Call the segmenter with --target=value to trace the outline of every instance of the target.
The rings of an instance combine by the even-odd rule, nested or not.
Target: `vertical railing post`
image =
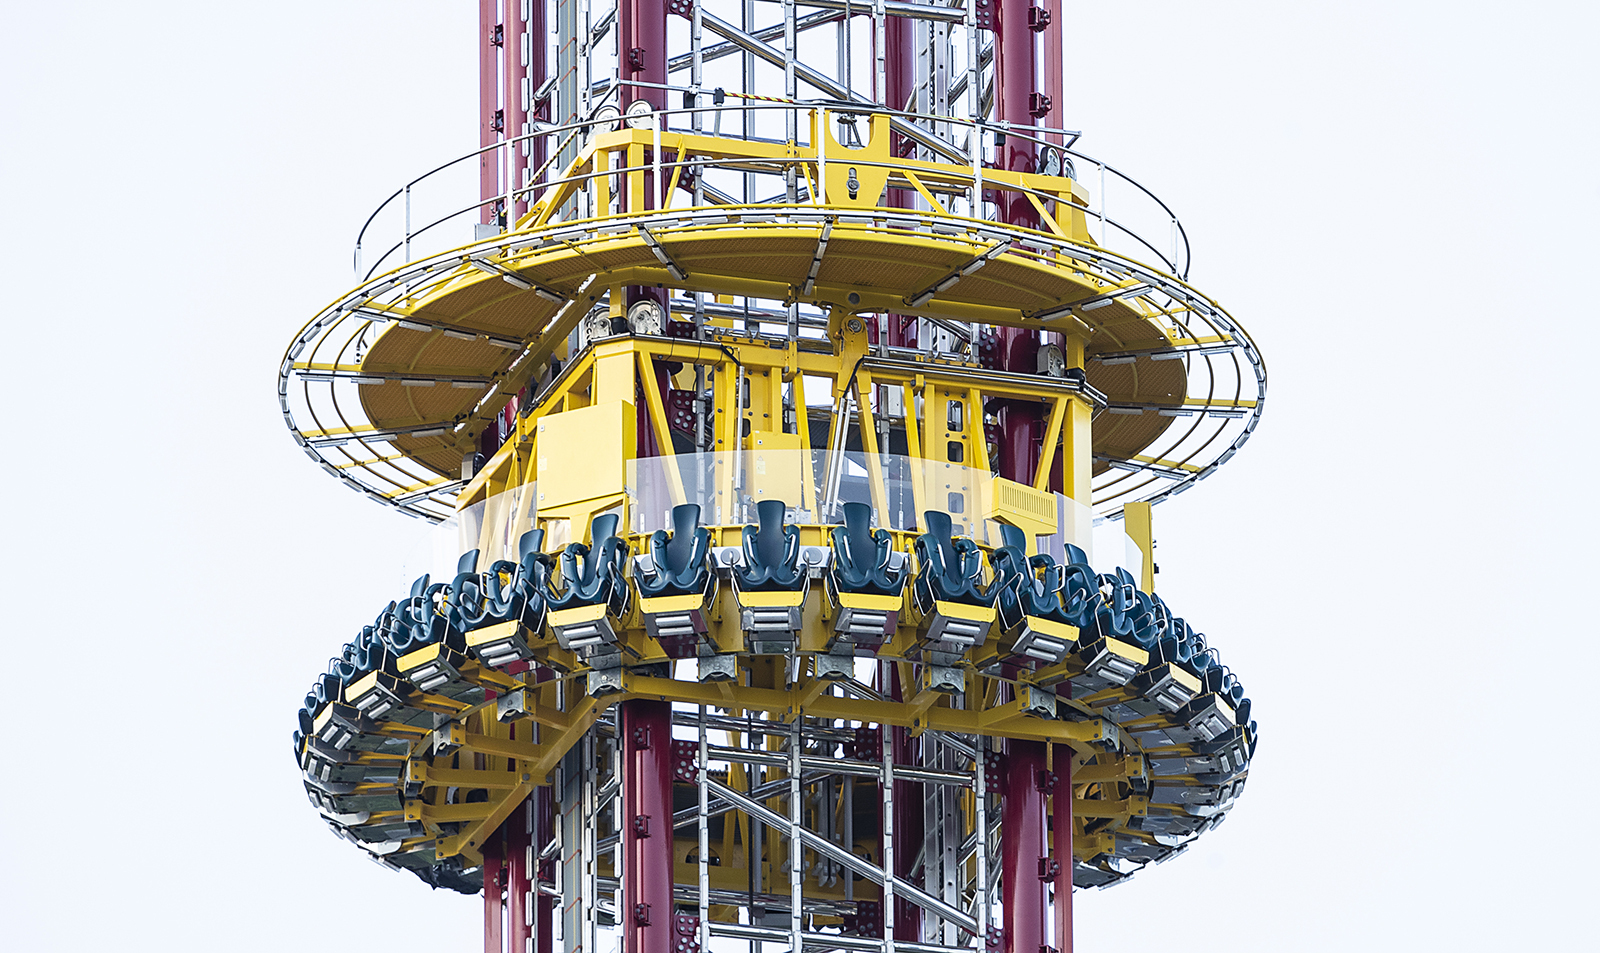
[[[698,848],[697,863],[699,935],[700,950],[710,951],[709,882],[709,787],[707,708],[703,703],[698,711],[698,747],[696,769],[698,805],[697,820]],[[725,815],[724,824],[732,824],[732,818]],[[727,860],[731,867],[732,858]]]
[[[1107,215],[1106,168],[1104,162],[1098,162],[1100,186],[1099,193],[1100,204],[1099,214],[1101,225],[1101,246],[1105,248],[1107,240]]]
[[[803,717],[797,710],[790,728],[789,775],[789,820],[790,824],[788,857],[789,869],[791,951],[802,950],[803,846],[801,835],[803,815],[801,776],[802,771],[801,758]]]
[[[895,953],[896,947],[895,909],[897,904],[895,893],[896,845],[894,835],[894,772],[894,752],[891,728],[888,724],[879,724],[883,771],[881,779],[881,816],[882,860],[885,877],[882,892],[883,939],[884,953]]]

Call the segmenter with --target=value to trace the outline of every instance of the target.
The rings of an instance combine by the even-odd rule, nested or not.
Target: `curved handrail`
[[[674,115],[697,115],[752,111],[821,111],[860,117],[882,114],[912,122],[922,121],[967,128],[980,139],[984,132],[1020,138],[1090,164],[1100,171],[1102,180],[1098,206],[1084,206],[1086,214],[1102,222],[1102,242],[1108,225],[1160,258],[1179,278],[1187,278],[1192,253],[1188,235],[1176,213],[1151,190],[1116,167],[1072,147],[1050,142],[1045,136],[1055,135],[1076,143],[1077,132],[909,112],[828,98],[787,102],[752,102],[655,110],[630,116],[595,117],[559,124],[545,124],[529,132],[480,147],[418,175],[394,191],[371,212],[359,230],[352,253],[358,277],[371,277],[382,263],[421,234],[487,205],[529,200],[536,190],[567,182],[592,178],[597,174],[540,181],[572,139],[598,127],[617,128],[632,122],[650,122],[664,134],[704,134],[703,130],[671,128],[667,123]],[[415,188],[440,173],[490,153],[521,149],[540,139],[550,139],[566,133],[566,137],[527,182],[466,205],[418,229],[404,228],[402,235],[362,275],[362,254],[370,229],[381,214],[404,196],[408,204]],[[1170,254],[1130,226],[1107,215],[1104,181],[1107,174],[1134,187],[1171,221],[1175,236]],[[989,183],[982,166],[943,164],[953,171],[970,169],[971,181]],[[715,160],[697,159],[684,163],[700,168],[715,167]],[[652,168],[673,169],[680,163],[658,163]],[[607,175],[638,169],[607,169]],[[1008,190],[1035,191],[1008,185]],[[744,142],[742,137],[720,136]]]

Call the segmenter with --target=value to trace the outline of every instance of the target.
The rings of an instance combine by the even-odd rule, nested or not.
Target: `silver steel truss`
[[[676,811],[671,822],[679,844],[690,843],[691,878],[678,877],[673,896],[680,910],[695,909],[698,915],[679,924],[679,934],[705,950],[749,946],[753,949],[894,951],[940,953],[982,949],[999,886],[993,858],[998,842],[998,807],[989,791],[987,738],[926,730],[909,760],[896,760],[892,728],[800,716],[786,722],[755,715],[736,719],[711,708],[679,705],[674,712],[674,742],[684,762],[677,776],[680,788],[693,784],[693,804]],[[564,759],[554,779],[560,808],[555,841],[546,851],[558,858],[555,883],[542,889],[561,897],[560,950],[570,953],[619,949],[622,788],[620,747],[614,723],[609,718],[598,723]],[[896,900],[921,910],[921,933],[917,940],[895,939]],[[894,817],[903,810],[922,814],[924,834],[920,842],[896,843]],[[713,885],[713,867],[744,869],[745,890]],[[897,804],[896,780],[921,786],[920,804]],[[738,838],[735,857],[714,844],[714,829],[726,846]],[[858,824],[858,814],[876,819]]]

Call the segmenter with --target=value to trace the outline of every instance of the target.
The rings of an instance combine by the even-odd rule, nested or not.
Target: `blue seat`
[[[1092,625],[1094,634],[1100,638],[1113,638],[1129,642],[1133,636],[1137,601],[1135,596],[1137,589],[1132,576],[1127,570],[1119,567],[1114,574],[1100,574],[1097,578],[1103,593],[1095,612]]]
[[[648,576],[637,576],[636,581],[641,596],[648,598],[703,593],[713,578],[708,557],[710,546],[710,531],[700,525],[700,505],[691,503],[674,506],[671,516],[673,531],[670,537],[665,530],[655,530],[649,541],[649,552],[655,571]]]
[[[785,524],[787,506],[782,500],[761,500],[757,505],[757,524],[745,526],[742,535],[743,564],[734,572],[740,589],[755,591],[791,591],[800,589],[808,577],[799,562],[800,545],[798,528]]]
[[[1169,622],[1166,631],[1152,650],[1152,664],[1161,663],[1175,663],[1185,668],[1190,667],[1193,654],[1192,632],[1183,618],[1173,617]]]
[[[872,507],[862,502],[844,503],[844,525],[831,527],[830,534],[833,552],[832,581],[839,592],[898,595],[903,591],[907,568],[904,564],[892,566],[892,538],[886,530],[871,528]]]
[[[628,548],[625,540],[616,533],[621,518],[613,512],[595,516],[590,527],[591,546],[580,543],[568,544],[561,556],[561,591],[557,592],[551,584],[546,583],[546,596],[550,608],[557,610],[604,603],[611,604],[620,611],[620,604],[626,597],[624,577]]]
[[[464,630],[481,622],[484,608],[484,595],[483,576],[476,569],[481,550],[473,549],[459,557],[455,575],[449,587],[445,601],[445,613],[451,625]]]
[[[926,511],[923,523],[926,531],[915,540],[914,546],[919,565],[916,583],[919,598],[927,606],[939,600],[983,605],[988,603],[983,576],[983,556],[978,546],[970,539],[951,539],[952,522],[948,514],[937,511]]]
[[[395,626],[386,634],[387,647],[394,655],[399,656],[431,644],[445,641],[449,628],[449,619],[438,610],[438,598],[450,588],[444,583],[432,583],[429,575],[425,574],[413,582],[409,597],[397,605]]]
[[[452,615],[462,630],[467,631],[516,619],[535,624],[541,618],[545,605],[543,592],[553,560],[542,552],[544,530],[533,529],[523,533],[518,540],[518,561],[497,560],[483,573],[467,572],[459,573],[452,587],[450,602]],[[468,566],[468,556],[476,563],[476,550],[463,557],[460,568]]]
[[[1064,544],[1064,560],[1060,566],[1061,583],[1058,589],[1058,597],[1062,606],[1062,614],[1068,623],[1086,631],[1091,627],[1101,600],[1098,577],[1089,564],[1086,553],[1076,545]]]
[[[1026,535],[1020,528],[1002,524],[1001,529],[1003,544],[992,552],[991,559],[995,575],[989,591],[995,595],[1002,627],[1008,630],[1020,624],[1025,616],[1070,624],[1064,613],[1059,593],[1062,579],[1062,569],[1049,554],[1025,555]]]
[[[1132,641],[1146,649],[1153,649],[1163,638],[1169,625],[1168,616],[1164,605],[1149,594],[1136,589],[1132,592],[1134,601],[1130,615]]]

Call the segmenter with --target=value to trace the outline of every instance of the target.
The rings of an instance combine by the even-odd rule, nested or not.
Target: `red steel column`
[[[666,0],[618,0],[619,43],[619,68],[623,89],[623,109],[636,100],[648,101],[655,110],[665,109],[667,102],[667,91],[663,88],[631,86],[630,81],[664,85],[667,81]],[[627,290],[627,305],[648,298],[656,300],[666,314],[668,304],[667,290],[640,286],[630,286]],[[657,186],[651,173],[644,174],[645,207],[654,207]],[[646,163],[651,161],[647,148]]]
[[[1065,127],[1060,115],[1064,109],[1064,5],[1062,0],[1044,0],[1044,7],[1050,18],[1048,26],[1043,32],[1044,59],[1042,83],[1044,93],[1050,98],[1051,111],[1038,122],[1044,125],[1060,128]],[[1060,145],[1065,138],[1059,134],[1048,134],[1043,137],[1048,141]]]
[[[621,875],[624,906],[619,913],[624,925],[623,953],[671,953],[673,936],[673,852],[671,734],[671,705],[666,702],[636,700],[621,703],[624,803],[624,855]]]
[[[528,114],[524,108],[523,88],[529,67],[524,64],[522,53],[526,32],[526,25],[521,15],[521,0],[506,0],[503,34],[503,83],[504,139],[515,139],[523,134]],[[522,170],[527,162],[523,157],[526,146],[525,142],[516,145],[510,170],[512,187],[522,187]],[[527,195],[516,196],[507,224],[513,223],[527,210]],[[537,6],[542,0],[535,0],[533,5]]]
[[[1001,828],[1001,874],[1002,902],[1005,916],[1004,953],[1038,953],[1047,943],[1048,896],[1045,882],[1040,875],[1040,861],[1046,857],[1045,795],[1040,779],[1046,768],[1044,743],[1011,739],[1008,743],[1006,774],[1003,784]]]
[[[503,877],[503,853],[500,833],[498,829],[484,844],[483,849],[484,949],[485,953],[503,953],[504,902],[502,897]]]
[[[1055,788],[1052,794],[1054,856],[1059,866],[1055,884],[1054,925],[1055,945],[1058,953],[1073,953],[1073,831],[1072,750],[1064,745],[1056,745],[1052,761],[1055,778]]]
[[[508,933],[510,953],[529,953],[529,941],[533,932],[529,915],[529,893],[535,889],[534,866],[530,861],[529,849],[533,841],[531,827],[533,798],[529,797],[514,810],[503,826],[505,834],[507,896],[506,904],[509,923]]]
[[[498,109],[500,48],[495,44],[495,32],[499,23],[496,0],[479,0],[479,53],[480,147],[492,146],[499,140],[495,120]],[[479,155],[480,179],[480,198],[484,203],[480,209],[480,223],[489,224],[495,221],[493,198],[501,193],[499,182],[499,157],[494,149]]]
[[[1030,95],[1037,91],[1034,34],[1029,23],[1030,0],[999,0],[995,26],[995,119],[1023,127],[1036,123],[1030,112]],[[1031,485],[1044,429],[1041,408],[1036,404],[1008,402],[999,409],[1001,443],[997,462],[1001,477]],[[1036,373],[1039,333],[1022,329],[999,328],[999,368],[1012,372]],[[1036,164],[1034,142],[1009,134],[995,156],[996,164],[1009,171],[1034,171]],[[1039,219],[1024,195],[995,190],[1000,220],[1011,224],[1037,228]],[[1045,45],[1059,44],[1059,31],[1046,32]]]
[[[628,86],[629,81],[663,84],[667,83],[666,0],[620,0],[618,13],[620,28],[620,67],[624,88],[624,108],[636,99],[644,99],[657,109],[666,108],[666,89]]]

